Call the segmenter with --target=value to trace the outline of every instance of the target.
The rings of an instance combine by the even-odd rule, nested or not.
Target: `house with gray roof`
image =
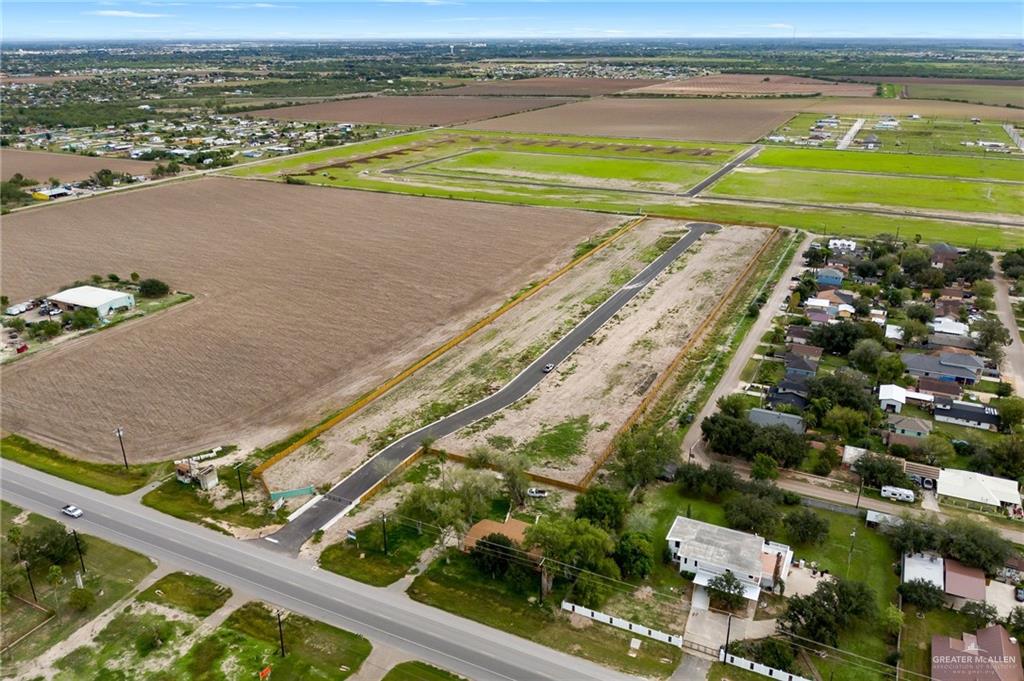
[[[967,385],[973,385],[979,378],[984,367],[980,359],[973,355],[947,352],[943,352],[938,355],[926,355],[908,352],[903,352],[901,358],[908,371],[911,375],[919,378],[923,377],[955,382]]]
[[[805,423],[801,416],[792,414],[774,411],[761,408],[754,408],[749,411],[748,417],[751,422],[760,426],[771,426],[782,425],[799,434],[805,433]]]

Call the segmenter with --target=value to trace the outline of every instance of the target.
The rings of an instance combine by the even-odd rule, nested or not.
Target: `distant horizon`
[[[711,2],[610,2],[525,0],[521,2],[491,2],[484,0],[374,0],[340,3],[306,0],[239,1],[229,0],[52,0],[44,1],[6,0],[0,9],[3,43],[128,41],[177,42],[412,41],[565,40],[844,40],[991,41],[1023,42],[1024,6],[1015,0],[964,2],[905,0],[901,2],[866,2],[858,0],[798,0],[778,3],[759,0]]]

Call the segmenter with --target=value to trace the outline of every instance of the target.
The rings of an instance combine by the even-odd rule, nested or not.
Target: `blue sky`
[[[375,0],[336,2],[313,0],[152,0],[83,2],[52,0],[6,0],[2,1],[3,41],[55,39],[137,39],[160,40],[214,39],[391,39],[395,38],[465,40],[476,38],[574,38],[801,37],[846,38],[869,37],[1024,39],[1024,3],[1014,0],[987,2],[952,2],[936,0],[877,2],[826,0],[787,2],[751,1],[683,2],[550,2],[543,0],[492,3],[484,0]]]

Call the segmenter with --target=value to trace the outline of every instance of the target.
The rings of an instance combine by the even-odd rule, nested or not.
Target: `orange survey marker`
[[[260,681],[264,681],[270,677],[272,669],[269,665],[262,669],[259,673],[259,677]]]

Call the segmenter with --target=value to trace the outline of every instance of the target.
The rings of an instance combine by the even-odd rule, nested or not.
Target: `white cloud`
[[[105,17],[132,18],[162,18],[172,16],[167,14],[138,12],[126,10],[97,10],[85,12],[82,14]]]
[[[773,23],[767,25],[766,28],[780,30],[793,30],[794,26],[790,24],[784,23]]]
[[[227,5],[220,5],[219,7],[223,9],[237,10],[260,9],[280,9],[295,8],[295,5],[286,5],[264,2],[254,2],[252,3],[238,3]]]

